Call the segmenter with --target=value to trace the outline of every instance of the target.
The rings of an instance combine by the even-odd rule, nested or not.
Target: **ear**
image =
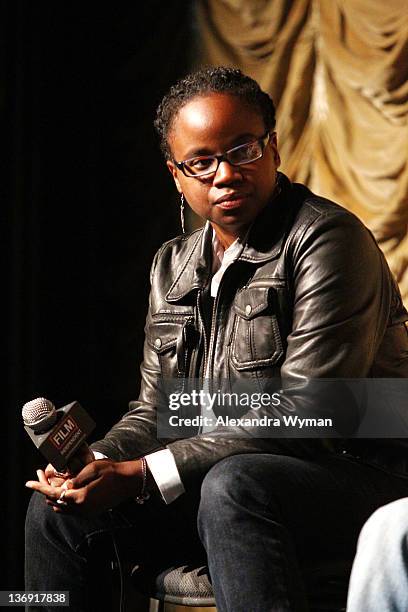
[[[182,189],[178,178],[178,170],[174,163],[170,160],[167,160],[166,164],[173,178],[176,185],[177,189],[180,194],[182,193]]]
[[[277,134],[276,132],[272,132],[270,138],[269,143],[272,149],[274,160],[277,169],[280,166],[281,162],[280,155],[279,155],[277,139]]]

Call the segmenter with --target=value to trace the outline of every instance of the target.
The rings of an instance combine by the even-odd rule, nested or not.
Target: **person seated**
[[[408,482],[397,470],[386,444],[357,442],[353,448],[340,436],[275,435],[269,427],[253,428],[245,420],[236,426],[187,426],[188,434],[161,435],[157,419],[164,401],[163,381],[199,381],[203,388],[233,390],[238,385],[258,393],[279,381],[279,404],[266,407],[263,413],[281,423],[299,407],[307,415],[318,409],[322,419],[334,416],[330,401],[316,407],[298,391],[307,380],[408,376],[407,314],[387,264],[372,235],[352,213],[281,174],[273,101],[254,80],[234,68],[216,67],[193,72],[175,84],[161,101],[155,121],[166,163],[184,207],[188,204],[205,222],[203,228],[174,238],[160,247],[151,267],[151,290],[146,323],[140,394],[119,422],[83,454],[84,468],[60,475],[50,465],[26,486],[34,490],[26,520],[26,589],[70,591],[70,610],[92,610],[97,592],[108,585],[103,580],[93,589],[90,577],[96,562],[90,562],[90,540],[112,532],[123,536],[137,562],[158,565],[197,557],[208,563],[218,612],[305,611],[308,605],[301,571],[306,562],[340,558],[352,560],[359,531],[367,517],[379,506],[408,495]],[[358,423],[357,407],[341,402],[339,410]],[[237,406],[237,418],[254,412]],[[223,406],[213,405],[215,418],[223,415]]]

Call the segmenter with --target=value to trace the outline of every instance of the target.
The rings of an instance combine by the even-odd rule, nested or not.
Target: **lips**
[[[222,208],[227,209],[238,207],[248,198],[248,194],[236,192],[227,194],[217,199],[214,203],[214,205]]]

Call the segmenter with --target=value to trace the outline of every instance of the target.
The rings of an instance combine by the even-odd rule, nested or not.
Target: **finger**
[[[83,508],[79,505],[72,503],[65,505],[58,504],[46,498],[46,502],[49,507],[54,511],[63,514],[67,515],[84,516],[88,516],[88,510]],[[64,500],[65,502],[65,497]]]
[[[66,479],[72,475],[71,471],[67,468],[66,470],[60,471],[54,468],[53,471],[53,476],[61,478]]]
[[[86,496],[86,490],[83,488],[79,489],[67,489],[67,490],[64,497],[64,501],[69,504],[76,504],[74,505],[82,504]]]
[[[61,506],[55,506],[57,505],[53,506],[52,505],[52,510],[57,513],[65,514],[69,514],[65,507]]]
[[[74,514],[76,509],[74,505],[70,507],[66,505],[62,505],[52,501],[47,498],[46,499],[46,503],[52,510],[57,511],[60,513],[67,514]],[[74,512],[71,511],[74,510]]]
[[[68,471],[64,472],[57,472],[54,467],[50,464],[48,464],[45,470],[45,476],[49,484],[54,487],[58,487],[62,485],[67,478],[71,475]]]
[[[78,512],[76,507],[57,506],[53,506],[52,509],[54,512],[66,515],[80,515],[83,513]]]
[[[40,483],[47,485],[49,484],[48,480],[45,475],[44,471],[40,469],[38,469],[37,471],[36,469],[37,476]]]
[[[47,496],[45,497],[47,505],[56,505],[59,507],[68,505],[65,499],[66,491],[63,487],[60,496],[51,498],[51,497]]]
[[[51,486],[55,488],[58,487],[62,487],[66,481],[60,478],[55,478],[48,478],[48,482]]]
[[[53,468],[52,464],[48,464],[45,469],[45,474],[47,477],[51,476],[54,472],[54,466]]]
[[[68,469],[59,471],[52,464],[48,464],[45,470],[45,474],[47,477],[54,476],[59,476],[65,478],[69,476],[69,472]]]
[[[48,484],[44,484],[40,482],[36,481],[28,481],[25,485],[26,487],[39,492],[51,499],[58,499],[62,491],[62,487],[53,487]]]
[[[59,508],[62,506],[59,504],[57,504],[57,502],[50,499],[46,497],[45,500],[46,504],[50,506]]]
[[[75,477],[70,479],[68,482],[72,483],[72,488],[76,489],[81,488],[94,481],[98,479],[100,476],[101,469],[105,468],[107,463],[111,463],[104,460],[98,460],[90,463],[81,470]]]

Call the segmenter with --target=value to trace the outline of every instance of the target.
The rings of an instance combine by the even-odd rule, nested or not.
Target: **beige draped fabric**
[[[390,264],[408,305],[408,169],[407,164],[408,142],[408,0],[200,0],[197,4],[197,23],[200,35],[199,65],[230,65],[238,67],[258,81],[272,96],[277,107],[277,129],[283,170],[293,180],[304,182],[316,192],[341,203],[354,212],[372,229]]]

